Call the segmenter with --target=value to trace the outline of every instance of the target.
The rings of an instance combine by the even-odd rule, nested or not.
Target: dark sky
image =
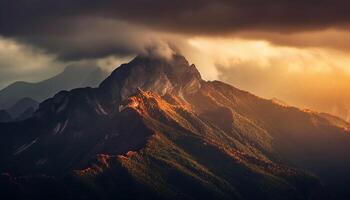
[[[123,55],[133,53],[139,49],[134,42],[135,37],[129,36],[128,24],[151,30],[189,35],[225,35],[243,31],[261,31],[286,35],[293,33],[331,28],[342,29],[346,30],[350,19],[350,2],[346,0],[215,0],[174,0],[170,1],[162,0],[74,0],[59,0],[55,1],[41,0],[0,0],[0,35],[38,46],[59,55],[62,60],[73,60],[92,57],[99,57],[111,54],[119,54]],[[274,40],[271,36],[268,40]],[[83,43],[92,42],[88,45]]]

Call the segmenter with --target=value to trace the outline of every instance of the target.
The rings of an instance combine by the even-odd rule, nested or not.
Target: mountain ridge
[[[21,122],[0,124],[3,139],[0,143],[1,148],[0,171],[8,172],[15,177],[38,173],[56,177],[59,181],[52,185],[74,185],[79,191],[65,190],[71,198],[82,199],[87,191],[91,199],[126,198],[132,197],[140,199],[151,197],[155,199],[212,199],[330,199],[327,190],[341,198],[347,199],[346,189],[332,179],[337,179],[345,182],[350,179],[350,175],[346,166],[350,165],[350,161],[346,159],[350,144],[350,133],[346,128],[347,124],[319,114],[277,104],[270,100],[263,99],[219,81],[204,81],[195,66],[190,64],[183,56],[176,55],[171,59],[138,56],[130,62],[119,67],[96,88],[81,88],[68,91],[62,91],[41,103],[34,116]],[[130,185],[134,186],[141,196],[131,191]],[[24,182],[19,179],[16,183],[26,188]],[[49,190],[44,195],[52,195],[53,191]],[[316,175],[326,185],[322,186]],[[36,183],[38,188],[43,186]]]
[[[40,102],[50,97],[56,93],[62,90],[68,90],[79,87],[93,86],[97,86],[100,81],[107,75],[100,68],[96,67],[87,67],[81,66],[69,65],[60,73],[50,78],[35,83],[20,81],[18,81],[0,90],[0,109],[7,109],[14,105],[19,100],[26,97],[31,98],[36,101]],[[80,76],[78,79],[75,74],[79,74]]]
[[[39,104],[38,102],[28,97],[23,97],[25,98],[20,99],[13,105],[9,108],[6,110],[9,112],[13,119],[19,118],[22,114],[31,110],[32,110],[32,114],[38,108]]]

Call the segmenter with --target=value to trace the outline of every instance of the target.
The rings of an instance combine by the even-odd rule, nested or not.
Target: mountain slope
[[[93,87],[98,85],[107,75],[99,68],[95,67],[91,67],[73,66],[73,65],[65,68],[63,72],[51,78],[35,83],[30,83],[21,81],[13,83],[0,91],[0,109],[7,109],[14,105],[14,103],[20,100],[20,99],[28,97],[36,101],[40,102],[52,96],[61,90],[68,90],[79,87],[85,87],[89,86]],[[76,75],[79,74],[79,77]]]
[[[278,104],[255,96],[218,81],[210,82],[202,80],[195,66],[188,63],[184,57],[175,54],[171,60],[153,57],[137,57],[132,61],[119,67],[97,88],[83,88],[60,92],[53,97],[41,103],[33,117],[24,121],[0,124],[1,135],[0,148],[0,172],[10,172],[1,178],[4,187],[11,187],[16,194],[50,197],[58,189],[63,190],[66,196],[56,198],[91,199],[127,198],[148,199],[258,199],[330,199],[315,175],[320,177],[322,182],[340,197],[347,197],[346,190],[342,190],[341,183],[331,181],[340,175],[347,181],[350,176],[345,170],[350,161],[344,153],[349,152],[350,144],[349,124],[324,115]],[[46,192],[41,192],[43,182],[48,183]],[[46,174],[37,177],[32,174]]]
[[[12,120],[12,118],[10,114],[5,110],[0,110],[0,122],[8,122]]]
[[[268,160],[264,160],[240,151],[235,148],[237,142],[215,127],[208,124],[197,116],[182,102],[171,96],[164,99],[150,92],[141,92],[139,95],[133,96],[125,109],[135,110],[142,117],[149,128],[155,132],[145,148],[139,152],[129,152],[125,155],[120,155],[115,158],[106,156],[102,168],[89,169],[77,172],[79,175],[94,182],[97,177],[105,175],[117,163],[139,182],[149,187],[163,198],[177,199],[181,198],[210,199],[214,198],[219,199],[305,199],[311,197],[319,188],[317,180],[306,174],[281,165],[275,164]]]
[[[272,146],[271,158],[277,162],[281,162],[286,163],[291,166],[308,170],[319,176],[324,183],[328,187],[340,198],[346,199],[349,195],[346,184],[350,179],[350,160],[348,154],[350,151],[350,127],[348,123],[340,119],[335,117],[310,111],[301,110],[297,108],[281,105],[268,100],[262,99],[223,83],[215,81],[207,84],[202,87],[203,91],[192,97],[192,104],[197,105],[197,113],[208,112],[202,107],[215,109],[215,105],[223,106],[230,109],[233,114],[238,116],[233,122],[236,129],[245,123],[241,119],[248,120],[253,124],[260,127],[265,132],[273,139],[270,143]],[[262,141],[259,137],[253,141]],[[257,134],[260,137],[264,134]],[[248,132],[243,130],[241,133]]]
[[[28,112],[32,111],[32,113],[38,108],[39,104],[38,102],[30,98],[26,97],[24,98],[23,98],[18,101],[12,106],[8,109],[7,108],[7,112],[11,115],[13,119],[19,118],[22,115],[22,119],[23,117],[24,116],[21,114],[26,113],[31,114]]]

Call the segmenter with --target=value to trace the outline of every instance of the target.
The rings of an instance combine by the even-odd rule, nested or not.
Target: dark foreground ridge
[[[195,199],[301,199],[348,199],[350,195],[346,185],[350,180],[350,160],[348,156],[350,149],[350,125],[337,118],[275,103],[255,96],[218,81],[204,81],[194,65],[190,65],[183,56],[174,55],[172,59],[139,56],[130,62],[119,67],[96,88],[81,88],[61,92],[43,102],[31,118],[20,122],[0,123],[1,140],[0,171],[2,175],[0,179],[0,194],[4,195],[4,199]]]

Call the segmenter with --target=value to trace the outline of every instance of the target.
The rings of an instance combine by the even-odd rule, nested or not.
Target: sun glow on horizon
[[[219,79],[266,98],[278,98],[290,104],[323,112],[328,112],[342,117],[347,120],[350,120],[350,96],[347,91],[350,91],[350,58],[349,54],[345,52],[327,48],[305,48],[282,46],[278,46],[270,43],[264,40],[255,40],[235,38],[206,38],[196,37],[188,40],[189,45],[200,52],[200,56],[199,62],[206,63],[206,68],[199,68],[204,77],[210,79]],[[215,71],[214,78],[212,71]],[[210,69],[210,66],[215,69]]]

